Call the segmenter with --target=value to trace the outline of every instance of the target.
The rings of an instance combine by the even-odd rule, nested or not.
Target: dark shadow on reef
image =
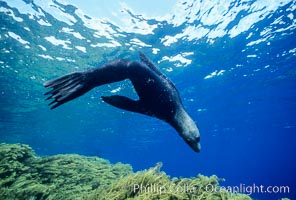
[[[83,199],[98,200],[103,199],[108,200],[139,199],[177,199],[198,199],[225,200],[223,199],[249,200],[250,196],[239,194],[233,194],[226,191],[214,191],[210,188],[217,187],[219,179],[215,176],[207,177],[202,175],[192,178],[171,178],[160,170],[162,164],[157,164],[154,168],[134,173],[130,165],[120,163],[112,164],[107,160],[96,157],[88,157],[72,154],[40,157],[35,155],[34,151],[27,145],[19,144],[0,144],[0,197],[7,200],[18,199],[28,199],[32,200],[43,199],[57,199],[70,200]]]

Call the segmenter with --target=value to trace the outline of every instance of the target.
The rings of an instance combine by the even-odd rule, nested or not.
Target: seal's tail
[[[88,81],[87,74],[83,72],[76,72],[61,77],[53,80],[48,81],[44,83],[44,87],[48,88],[52,88],[53,89],[45,93],[45,95],[51,95],[45,100],[53,100],[52,102],[47,105],[54,105],[50,108],[53,109],[61,105],[82,95],[92,89],[91,84],[88,83]]]

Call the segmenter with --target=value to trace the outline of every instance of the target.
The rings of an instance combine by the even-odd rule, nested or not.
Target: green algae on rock
[[[199,175],[194,178],[176,178],[170,179],[164,172],[160,171],[161,163],[157,163],[156,167],[146,170],[131,174],[113,183],[111,186],[98,188],[94,194],[95,195],[88,199],[97,200],[101,200],[118,199],[122,200],[126,199],[147,200],[155,200],[159,199],[174,200],[189,200],[193,199],[204,200],[231,200],[229,199],[238,200],[251,200],[249,196],[241,194],[234,194],[221,189],[213,192],[212,188],[215,187],[219,188],[217,176],[205,177],[207,176]]]
[[[250,196],[239,194],[233,194],[223,190],[209,191],[209,186],[219,188],[219,179],[215,176],[208,177],[200,175],[193,178],[171,178],[162,171],[160,171],[161,165],[160,163],[153,168],[146,170],[133,173],[130,165],[120,163],[112,164],[107,160],[96,157],[88,157],[72,154],[40,157],[35,155],[34,151],[27,145],[19,144],[0,144],[0,195],[1,199],[29,199],[33,200],[40,199],[53,199],[73,200],[79,199],[102,200],[115,200],[136,199],[140,200],[145,199],[174,199],[178,200],[201,199],[222,200],[226,199],[245,200],[249,200]]]
[[[120,164],[122,163],[112,164],[106,160],[95,157],[88,157],[72,154],[41,157],[37,157],[32,149],[28,145],[18,144],[0,144],[0,196],[4,199],[85,199],[87,195],[100,186],[108,185],[124,176],[132,173],[132,169],[130,165]]]

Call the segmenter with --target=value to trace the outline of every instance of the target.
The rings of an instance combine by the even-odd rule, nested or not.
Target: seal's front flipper
[[[87,73],[83,72],[75,72],[47,82],[43,86],[47,88],[51,88],[53,89],[45,93],[45,95],[51,95],[45,100],[53,99],[53,101],[48,105],[54,105],[50,108],[53,109],[65,103],[82,95],[87,92],[93,88],[92,84],[90,84],[87,77]]]
[[[153,63],[143,52],[139,51],[139,55],[141,62],[145,64],[146,65],[157,74],[166,79],[169,80],[154,64]]]
[[[157,68],[152,62],[143,52],[139,51],[139,55],[141,62],[145,63],[145,64],[153,70],[158,73],[160,73],[160,72]]]
[[[136,101],[124,96],[114,95],[112,96],[103,96],[101,97],[103,101],[115,107],[129,111],[134,112],[145,114],[144,108],[141,106],[140,105],[140,100]]]

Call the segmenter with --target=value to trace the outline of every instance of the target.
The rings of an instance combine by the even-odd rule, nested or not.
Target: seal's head
[[[200,141],[200,136],[199,131],[194,122],[194,127],[187,127],[180,133],[179,133],[184,140],[195,152],[199,152],[201,148]]]
[[[182,110],[178,111],[175,116],[173,121],[171,124],[177,131],[179,134],[184,140],[195,152],[199,152],[201,148],[200,143],[200,134],[198,129],[195,123],[192,119],[183,108]]]

